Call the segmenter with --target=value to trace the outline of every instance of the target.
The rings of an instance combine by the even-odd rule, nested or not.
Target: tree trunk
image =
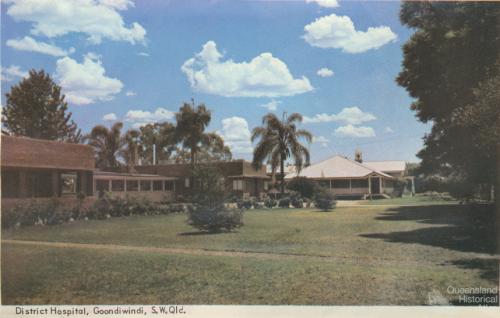
[[[194,148],[191,149],[190,158],[191,164],[194,165],[196,160],[196,152]]]
[[[285,191],[284,186],[285,186],[284,179],[284,159],[282,158],[280,158],[280,174],[281,178],[280,182],[280,191],[282,195],[283,195]]]

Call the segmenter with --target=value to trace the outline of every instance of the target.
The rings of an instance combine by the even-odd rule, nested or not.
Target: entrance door
[[[374,194],[380,194],[380,178],[376,177],[377,178],[371,178],[371,193]]]

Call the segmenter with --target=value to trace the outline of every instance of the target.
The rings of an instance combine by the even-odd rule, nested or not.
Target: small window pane
[[[96,180],[96,191],[98,192],[109,191],[109,180]]]
[[[346,189],[344,188],[349,188],[349,180],[332,180],[332,187],[335,188],[341,188]]]
[[[163,191],[163,181],[161,180],[156,180],[154,181],[153,182],[153,190],[156,191]]]
[[[128,180],[127,183],[127,191],[138,191],[138,181],[136,180]]]
[[[174,191],[174,181],[165,181],[165,191]]]
[[[124,191],[124,180],[112,180],[112,191],[115,192],[120,192]]]
[[[142,180],[141,179],[140,184],[141,191],[151,191],[151,181],[149,180]]]
[[[61,184],[61,192],[64,194],[72,194],[76,193],[77,176],[76,173],[63,173],[65,174],[61,174],[62,183]]]
[[[185,178],[185,183],[184,181],[185,185],[184,183],[185,188],[189,188],[190,186],[190,178]]]

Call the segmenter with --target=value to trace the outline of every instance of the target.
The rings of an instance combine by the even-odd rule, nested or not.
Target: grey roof
[[[323,178],[362,178],[374,173],[392,179],[393,177],[382,172],[342,156],[337,155],[335,156],[305,168],[300,172],[299,176],[316,179]],[[290,179],[298,175],[294,173],[295,174],[288,174],[284,179]]]

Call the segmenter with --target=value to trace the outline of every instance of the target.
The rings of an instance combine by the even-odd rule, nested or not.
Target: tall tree
[[[2,119],[2,123],[9,131],[15,135],[25,136],[34,138],[75,142],[80,142],[82,135],[75,122],[71,119],[72,113],[68,111],[68,106],[64,99],[66,98],[61,92],[61,87],[55,84],[49,75],[42,70],[38,71],[34,70],[30,70],[28,77],[23,79],[20,83],[11,87],[11,91],[6,94],[6,104],[3,110]]]
[[[178,141],[182,143],[183,147],[189,149],[190,153],[190,161],[193,165],[196,161],[196,157],[202,144],[207,142],[208,140],[205,130],[211,120],[211,113],[203,103],[195,107],[193,99],[192,104],[184,103],[183,105],[176,114],[176,134]]]
[[[251,137],[252,142],[259,138],[261,138],[254,149],[252,165],[256,168],[260,168],[265,160],[270,163],[274,174],[278,164],[280,167],[280,183],[281,193],[284,193],[284,163],[288,158],[293,157],[297,172],[301,171],[302,167],[310,165],[310,155],[308,149],[299,142],[299,138],[304,138],[308,143],[312,143],[312,133],[302,129],[297,129],[296,124],[302,122],[302,114],[294,113],[287,117],[283,112],[283,117],[281,121],[274,113],[268,113],[262,120],[263,126],[254,128]]]
[[[495,151],[478,151],[472,128],[460,124],[464,109],[475,102],[476,98],[474,91],[483,82],[499,74],[499,69],[495,65],[500,55],[500,6],[494,3],[460,2],[417,2],[409,1],[402,4],[400,15],[401,22],[408,27],[413,28],[415,32],[403,47],[404,57],[402,69],[396,81],[406,89],[415,100],[411,106],[420,121],[425,122],[432,121],[433,125],[431,132],[424,139],[424,147],[417,155],[422,159],[421,170],[428,173],[461,174],[461,179],[466,182],[478,184],[491,184],[494,173],[494,165],[489,154]]]
[[[175,126],[167,122],[159,123],[150,124],[140,127],[140,139],[139,156],[144,164],[153,164],[153,145],[156,148],[155,153],[156,155],[155,162],[162,160],[166,160],[170,159],[172,153],[176,147],[176,141]]]
[[[129,129],[123,137],[125,146],[122,150],[120,154],[125,161],[127,168],[129,172],[135,172],[135,165],[138,165],[140,142],[140,131],[133,129]]]
[[[110,128],[100,125],[95,126],[90,133],[90,134],[85,137],[89,145],[93,146],[95,150],[96,160],[96,167],[100,168],[117,167],[121,166],[119,158],[123,154],[126,144],[126,139],[122,136],[121,131],[123,127],[123,123],[117,122]]]

